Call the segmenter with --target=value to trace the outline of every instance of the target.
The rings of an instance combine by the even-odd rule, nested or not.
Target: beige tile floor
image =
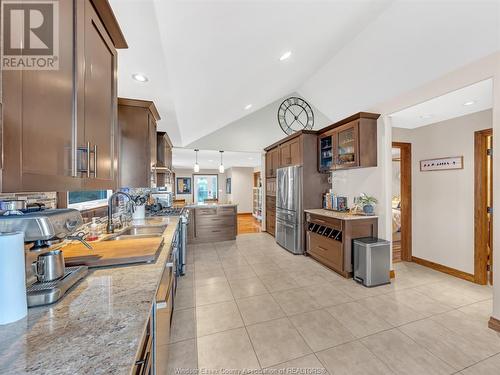
[[[343,278],[308,257],[292,255],[278,246],[267,233],[239,235],[236,241],[189,246],[187,273],[180,281],[177,292],[170,347],[170,374],[195,374],[193,370],[234,369],[229,372],[216,371],[209,374],[236,374],[239,370],[283,374],[305,369],[307,375],[324,374],[413,374],[418,375],[437,374],[500,375],[500,335],[486,327],[492,308],[492,291],[490,287],[475,285],[412,263],[395,264],[397,278],[389,285],[373,288],[366,288]]]

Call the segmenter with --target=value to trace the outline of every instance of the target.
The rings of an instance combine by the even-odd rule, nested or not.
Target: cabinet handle
[[[77,157],[77,162],[76,160],[77,168],[77,172],[86,174],[89,179],[90,175],[90,142],[87,142],[86,146],[80,147],[77,148],[77,152],[81,152],[86,154],[86,168],[80,168],[78,156]]]
[[[97,162],[98,154],[97,145],[94,145],[94,170],[93,175],[94,173],[94,178],[97,178]]]
[[[87,165],[86,170],[87,178],[90,178],[90,142],[87,142],[86,149],[87,156],[86,154],[87,161]]]
[[[317,245],[318,249],[325,251],[327,251],[329,250],[323,247],[318,245],[318,247]]]

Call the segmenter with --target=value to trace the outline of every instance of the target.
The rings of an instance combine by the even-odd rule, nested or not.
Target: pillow
[[[392,208],[395,209],[400,208],[400,197],[398,196],[396,196],[392,198]]]

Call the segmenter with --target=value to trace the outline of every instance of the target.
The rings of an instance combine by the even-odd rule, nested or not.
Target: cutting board
[[[72,243],[62,248],[66,266],[85,265],[89,267],[98,267],[136,263],[141,263],[155,261],[161,249],[163,242],[163,237],[123,240],[91,242],[92,250],[88,249],[80,243]]]

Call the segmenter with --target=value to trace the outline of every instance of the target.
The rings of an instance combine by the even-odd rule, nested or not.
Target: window
[[[108,197],[112,194],[112,190],[96,190],[92,191],[82,191],[68,192],[68,207],[77,209],[82,210],[90,208],[102,206],[107,204]]]
[[[205,199],[217,199],[218,195],[218,175],[194,175],[194,203],[204,203]]]

